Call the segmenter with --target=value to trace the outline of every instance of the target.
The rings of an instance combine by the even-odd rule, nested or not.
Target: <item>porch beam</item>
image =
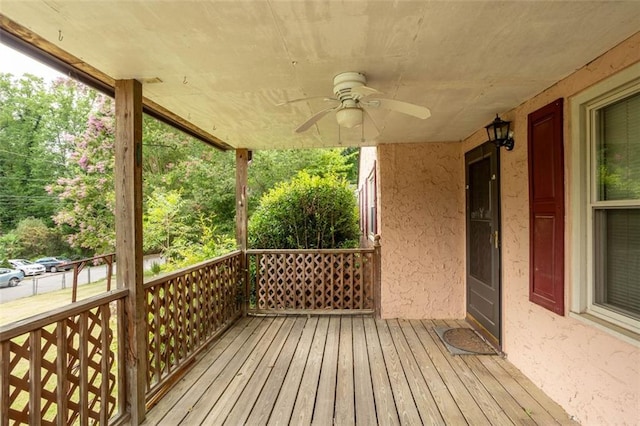
[[[124,335],[127,409],[131,417],[131,424],[136,425],[141,424],[145,417],[146,371],[146,326],[143,281],[142,220],[142,84],[135,80],[115,80],[115,110],[116,124],[115,153],[115,177],[116,211],[115,220],[116,234],[117,284],[118,288],[128,288],[129,292],[124,304]]]

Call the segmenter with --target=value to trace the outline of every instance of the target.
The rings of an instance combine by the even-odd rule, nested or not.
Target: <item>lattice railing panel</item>
[[[355,249],[351,250],[248,250],[248,260],[251,271],[251,288],[255,296],[255,310],[320,310],[335,309],[366,310],[374,308],[373,299],[373,288],[374,270],[373,265],[373,249]]]
[[[243,253],[236,252],[163,277],[145,284],[145,296],[148,321],[147,325],[148,341],[147,395],[152,395],[169,375],[183,366],[190,357],[208,343],[212,336],[238,317],[241,313],[244,289]]]
[[[118,377],[115,352],[117,348],[116,333],[117,325],[116,316],[111,315],[111,309],[118,299],[125,298],[127,291],[119,290],[43,314],[38,315],[26,322],[12,324],[0,328],[0,367],[0,417],[6,420],[2,424],[18,425],[23,424],[64,425],[77,423],[106,424],[120,415],[117,403],[116,389]]]

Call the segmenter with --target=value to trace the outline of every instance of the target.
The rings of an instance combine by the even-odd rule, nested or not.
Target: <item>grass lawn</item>
[[[72,288],[68,288],[15,300],[6,303],[0,304],[0,326],[36,315],[50,310],[71,304]],[[106,280],[79,286],[78,288],[77,299],[82,300],[97,295],[106,291]]]

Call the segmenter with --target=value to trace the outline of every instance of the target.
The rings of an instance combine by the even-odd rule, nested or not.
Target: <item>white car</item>
[[[44,274],[46,270],[45,266],[30,261],[25,259],[11,259],[8,261],[15,269],[20,270],[24,273],[25,276],[33,275],[37,275]]]

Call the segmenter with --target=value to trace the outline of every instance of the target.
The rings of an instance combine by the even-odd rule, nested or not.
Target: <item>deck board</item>
[[[313,417],[313,413],[322,362],[327,335],[327,330],[329,321],[329,317],[321,317],[318,321],[315,335],[313,340],[300,385],[300,389],[296,396],[295,404],[291,418],[291,423],[298,425],[310,425]]]
[[[272,341],[270,338],[272,334],[265,333],[258,344],[254,349],[252,353],[208,414],[203,424],[208,425],[219,423],[223,421],[230,413],[237,401],[240,395],[251,380],[254,374],[261,366],[264,371],[269,362],[280,350],[293,324],[292,320],[286,321],[282,318],[277,318],[274,323],[279,324],[279,328],[273,327],[269,330],[278,330]]]
[[[338,370],[336,384],[336,394],[334,414],[334,423],[342,425],[351,425],[355,424],[355,401],[353,377],[353,350],[352,327],[352,318],[348,317],[341,318],[341,325],[339,345]]]
[[[491,424],[485,414],[476,401],[471,393],[464,384],[447,358],[444,347],[438,344],[438,340],[434,341],[428,331],[419,320],[414,320],[409,322],[414,333],[431,362],[430,364],[426,359],[420,363],[422,368],[432,368],[438,372],[465,418],[467,423],[473,425],[489,425]],[[410,341],[416,346],[415,340]],[[407,326],[407,334],[411,334],[410,333]]]
[[[318,318],[314,317],[309,319],[306,324],[285,378],[283,382],[271,416],[268,422],[269,425],[280,425],[289,424],[294,406],[299,390],[307,360],[311,349],[313,339],[318,323]]]
[[[379,337],[384,356],[385,366],[387,370],[401,425],[408,425],[421,424],[422,422],[403,369],[386,321],[380,320],[376,322]]]
[[[166,412],[159,424],[170,425],[179,423],[188,415],[194,405],[202,396],[205,391],[210,387],[212,383],[224,370],[229,362],[231,362],[241,348],[246,345],[259,327],[264,327],[267,322],[262,319],[256,319],[247,325],[247,326],[241,333],[219,356],[214,358],[208,369],[200,376],[196,378],[189,390],[181,395],[177,402]],[[194,376],[189,372],[189,378]]]
[[[404,371],[415,402],[421,417],[424,424],[441,425],[446,424],[445,420],[433,395],[435,389],[427,384],[419,369],[412,351],[402,333],[396,319],[388,321],[389,329],[397,350],[402,367]],[[456,405],[455,410],[459,411]]]
[[[365,318],[364,321],[366,340],[371,369],[371,376],[378,418],[377,419],[379,424],[392,426],[400,424],[391,386],[386,368],[375,368],[384,365],[384,357],[377,332],[375,321],[371,318]]]
[[[371,425],[377,422],[372,382],[363,320],[362,318],[354,318],[352,322],[353,338],[354,388],[355,399],[356,421],[356,425]]]
[[[448,355],[440,343],[439,338],[433,328],[437,323],[424,320],[422,322],[427,330],[433,341],[435,343],[442,348],[441,352],[446,356],[453,369],[473,397],[479,407],[492,424],[508,425],[513,423],[483,384],[464,361],[462,356],[452,356]]]
[[[461,321],[401,320],[378,320],[365,316],[298,317],[259,317],[242,319],[211,345],[194,366],[147,414],[145,425],[165,424],[250,425],[283,424],[306,425],[360,424],[403,425],[426,424],[476,425],[497,424],[574,424],[562,409],[502,357],[477,355],[451,356],[432,329],[436,325],[467,326]]]
[[[446,424],[464,424],[466,420],[452,394],[450,388],[446,385],[431,359],[425,350],[415,332],[408,321],[403,320],[399,322],[399,327],[398,334],[401,331],[405,338],[410,352],[414,355],[414,359],[412,369],[417,375],[421,373],[433,396],[434,401],[439,409],[441,415]]]
[[[335,401],[335,395],[337,375],[340,323],[340,318],[335,316],[330,318],[325,345],[324,355],[322,361],[320,375],[317,391],[312,424],[317,425],[333,424],[333,420]]]
[[[163,415],[167,413],[189,390],[200,377],[210,368],[211,364],[201,362],[196,364],[181,380],[159,401],[155,407],[147,413],[146,421],[151,424],[159,423]],[[242,319],[230,329],[213,344],[206,355],[211,359],[217,359],[236,339],[243,332],[250,333],[250,327],[258,324],[259,319],[246,317]],[[241,337],[237,342],[244,341]]]
[[[246,423],[254,425],[264,425],[268,421],[279,393],[300,338],[305,328],[306,322],[305,318],[299,318],[296,323],[292,332],[281,352],[258,398],[250,412]],[[236,405],[242,407],[244,403]]]
[[[183,421],[184,424],[202,424],[212,406],[217,403],[246,362],[251,362],[251,356],[255,348],[266,340],[262,338],[273,339],[282,322],[280,318],[264,321],[252,334],[243,346],[239,350],[217,377],[206,389],[195,405],[196,409],[189,410]]]
[[[300,332],[304,325],[304,321],[297,321],[293,318],[288,318],[281,328],[278,335],[271,346],[240,395],[236,398],[236,403],[225,420],[225,424],[236,425],[245,423],[251,411],[246,408],[253,407],[261,392],[278,357],[282,352],[285,345],[288,339]],[[242,405],[237,403],[238,401],[242,401]]]

